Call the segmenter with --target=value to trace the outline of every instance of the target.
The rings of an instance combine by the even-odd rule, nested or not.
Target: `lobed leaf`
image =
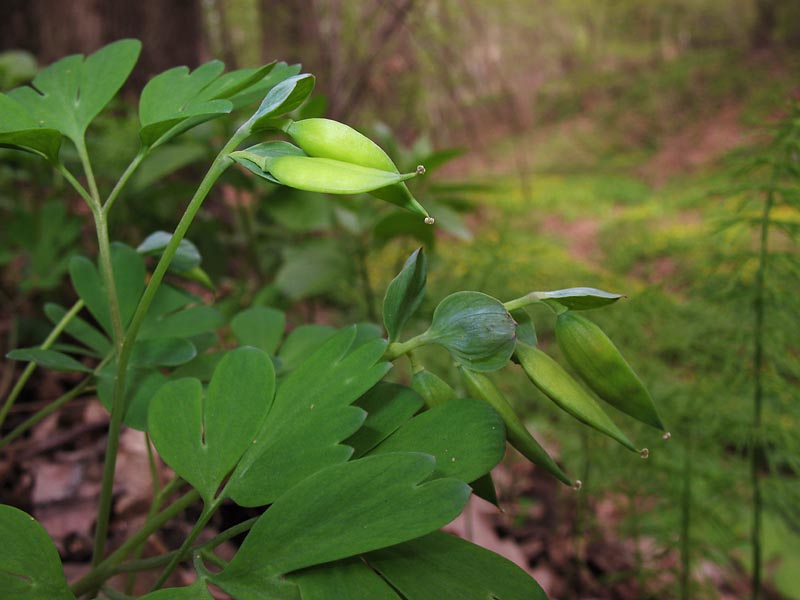
[[[252,444],[272,402],[275,386],[274,370],[268,356],[255,348],[240,348],[227,353],[216,368],[203,400],[203,388],[197,379],[178,379],[162,386],[151,401],[148,415],[149,431],[155,445],[165,462],[198,490],[206,503],[211,501],[222,481]]]
[[[64,575],[59,555],[54,543],[45,530],[33,517],[14,507],[0,504],[0,540],[4,541],[0,546],[0,586],[4,600],[75,600],[75,596],[71,593]]]
[[[175,254],[172,259],[169,269],[178,272],[184,272],[189,271],[197,267],[201,264],[202,260],[200,253],[195,244],[186,239],[182,239]],[[137,252],[145,256],[161,256],[172,238],[172,234],[164,231],[158,231],[149,235],[136,249]]]
[[[285,314],[277,309],[257,306],[242,311],[233,317],[230,323],[231,331],[239,344],[252,346],[258,348],[271,355],[275,354],[282,338],[286,322]]]
[[[278,498],[253,527],[235,556],[223,571],[209,578],[213,583],[225,589],[230,581],[256,589],[265,581],[295,570],[352,556],[412,539],[431,532],[448,523],[460,513],[469,497],[470,489],[466,484],[452,479],[439,479],[422,483],[434,472],[435,462],[431,456],[413,453],[402,453],[368,457],[327,468],[305,479]]]
[[[439,600],[547,600],[547,596],[535,580],[514,563],[488,550],[446,533],[436,532],[421,538],[371,553],[366,557],[370,565],[374,568],[407,600],[428,600],[432,598]]]
[[[371,569],[358,557],[316,566],[290,575],[288,579],[298,586],[303,600],[399,600],[399,596],[395,592],[376,572]]]
[[[272,119],[292,111],[300,106],[310,95],[314,88],[315,82],[314,76],[310,74],[300,74],[288,78],[276,85],[269,91],[259,107],[251,118],[252,124],[251,130],[255,132],[273,127]]]

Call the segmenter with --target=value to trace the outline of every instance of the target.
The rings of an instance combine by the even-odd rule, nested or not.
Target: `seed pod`
[[[660,418],[650,394],[614,344],[595,323],[576,313],[569,311],[558,315],[555,330],[558,343],[567,360],[587,385],[602,399],[621,411],[642,422],[664,431],[665,427]]]
[[[639,451],[603,410],[590,394],[562,368],[559,364],[538,348],[518,342],[516,348],[516,355],[529,379],[547,396],[561,408],[578,420],[592,427],[614,439],[627,448],[638,453]]]
[[[414,373],[412,381],[412,387],[424,400],[429,409],[457,398],[455,391],[444,381],[436,375],[424,369]]]
[[[280,183],[301,190],[337,194],[350,194],[363,193],[394,184],[415,177],[416,173],[401,174],[372,168],[327,158],[317,158],[286,155],[265,159],[265,170],[270,172]]]
[[[573,482],[569,478],[553,460],[546,451],[529,432],[506,399],[489,378],[483,374],[461,368],[460,371],[468,391],[471,396],[485,401],[493,407],[500,415],[505,423],[508,442],[529,460],[545,469],[565,484],[572,486]]]
[[[333,159],[375,169],[397,173],[398,169],[383,149],[370,139],[349,126],[334,120],[319,118],[313,118],[297,121],[291,121],[286,124],[283,129],[308,156]]]

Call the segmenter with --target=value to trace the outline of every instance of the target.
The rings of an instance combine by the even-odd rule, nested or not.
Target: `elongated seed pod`
[[[533,463],[542,467],[564,483],[572,487],[573,483],[546,451],[529,432],[506,399],[489,378],[482,374],[461,367],[460,371],[469,393],[473,397],[483,400],[492,406],[500,415],[505,423],[508,442],[524,456]]]
[[[665,428],[658,414],[654,403],[648,391],[614,344],[598,326],[588,319],[571,311],[567,311],[558,316],[555,329],[558,344],[569,363],[587,385],[602,399],[621,411],[642,422],[664,431]]]
[[[363,193],[394,184],[413,177],[417,173],[400,174],[326,158],[303,157],[288,155],[265,159],[266,169],[282,184],[301,190],[337,194],[350,194]]]
[[[616,425],[589,393],[562,368],[559,364],[538,348],[518,342],[516,348],[516,355],[527,376],[541,391],[560,407],[578,420],[592,427],[614,439],[633,452],[640,452]]]
[[[297,144],[307,154],[312,157],[329,158],[362,166],[397,173],[398,169],[383,149],[370,139],[347,125],[333,120],[321,118],[313,118],[286,123],[283,129]]]

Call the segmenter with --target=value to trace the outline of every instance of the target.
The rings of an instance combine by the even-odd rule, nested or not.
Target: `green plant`
[[[0,144],[39,155],[59,171],[90,208],[97,236],[98,262],[76,256],[69,261],[70,280],[79,299],[69,308],[49,304],[44,311],[56,326],[40,346],[14,350],[8,357],[29,362],[0,412],[1,423],[37,366],[85,374],[75,387],[1,438],[2,449],[45,416],[94,386],[111,415],[91,570],[69,587],[48,534],[30,516],[12,506],[0,506],[1,538],[18,540],[0,547],[0,582],[8,599],[129,598],[107,582],[116,573],[161,569],[148,599],[210,598],[209,584],[238,599],[342,598],[355,593],[372,598],[544,598],[542,590],[524,571],[494,554],[437,531],[460,513],[472,492],[494,499],[490,471],[503,457],[508,422],[512,441],[531,454],[532,438],[511,412],[489,398],[458,398],[444,381],[414,389],[382,381],[395,360],[410,359],[417,384],[424,369],[414,351],[426,345],[443,346],[471,381],[508,365],[514,354],[535,382],[541,385],[540,370],[530,366],[529,355],[542,356],[526,306],[543,302],[558,312],[600,307],[620,297],[588,288],[533,293],[506,303],[475,291],[458,291],[439,302],[427,331],[403,341],[402,330],[422,302],[428,269],[424,252],[414,252],[388,288],[384,301],[385,341],[378,326],[363,324],[338,329],[307,324],[284,336],[285,315],[274,308],[254,307],[238,313],[229,323],[234,349],[217,338],[223,315],[183,288],[186,278],[208,283],[198,250],[185,236],[214,183],[234,162],[272,182],[329,193],[368,192],[430,219],[402,182],[424,171],[401,175],[381,149],[340,123],[314,122],[364,143],[342,149],[305,130],[300,147],[277,140],[238,149],[250,137],[294,130],[285,117],[309,98],[315,78],[283,63],[223,74],[223,64],[211,61],[191,72],[181,66],[154,77],[143,90],[139,105],[139,150],[104,199],[101,195],[85,140],[89,125],[121,87],[136,62],[141,45],[132,39],[113,43],[88,57],[70,56],[41,71],[32,84],[0,96]],[[173,232],[151,234],[135,248],[109,240],[109,217],[122,191],[148,155],[193,127],[262,99],[256,111],[239,126],[214,159]],[[143,527],[108,555],[106,549],[119,436],[124,425],[144,432],[177,476],[157,493]],[[594,400],[568,374],[548,364],[547,389],[578,418],[636,450]],[[150,534],[199,499],[203,506],[194,528],[178,549],[151,559],[135,559]],[[224,501],[264,510],[200,545],[196,539]],[[198,580],[188,587],[161,589],[181,561],[193,562]],[[250,531],[230,563],[213,553],[220,542]],[[74,145],[85,186],[60,157],[63,137]],[[540,447],[535,458],[569,483]],[[157,260],[149,274],[148,256]],[[64,333],[76,343],[62,343]]]

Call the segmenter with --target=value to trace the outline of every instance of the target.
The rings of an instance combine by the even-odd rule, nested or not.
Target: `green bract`
[[[586,390],[579,385],[561,366],[538,348],[519,342],[516,348],[516,355],[527,376],[543,393],[564,410],[577,419],[614,439],[627,448],[635,452],[639,451],[603,410]]]
[[[435,309],[430,328],[418,338],[421,342],[441,345],[450,351],[454,359],[464,366],[476,371],[490,371],[502,368],[508,361],[514,350],[516,323],[500,301],[480,292],[465,291],[455,293],[445,298]]]
[[[657,412],[650,394],[614,344],[595,323],[578,314],[568,311],[558,316],[555,330],[559,346],[570,364],[590,388],[602,399],[621,411],[638,420],[663,431],[665,428]]]
[[[427,273],[427,262],[423,249],[419,247],[406,261],[401,271],[391,282],[388,287],[384,298],[383,307],[384,323],[390,342],[395,341],[398,337],[404,325],[419,307],[424,295]]]

